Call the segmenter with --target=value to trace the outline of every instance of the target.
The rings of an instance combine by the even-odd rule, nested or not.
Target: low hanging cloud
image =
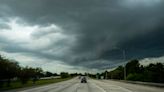
[[[41,58],[47,62],[55,62],[59,61],[68,66],[75,67],[81,67],[93,69],[103,69],[109,66],[114,67],[122,64],[126,61],[135,58],[140,59],[158,57],[162,57],[164,54],[164,36],[163,38],[164,32],[163,22],[164,16],[164,1],[162,0],[95,0],[83,1],[79,0],[13,0],[0,0],[0,30],[0,45],[0,50],[9,54],[14,53],[23,53],[21,54],[30,57],[36,57]],[[126,58],[127,59],[123,60],[122,51],[126,51]]]

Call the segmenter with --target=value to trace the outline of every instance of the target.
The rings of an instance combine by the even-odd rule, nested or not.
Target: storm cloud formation
[[[23,55],[27,55],[29,57],[36,57],[45,59],[49,62],[55,62],[56,60],[72,66],[77,66],[89,68],[94,69],[102,69],[108,67],[109,63],[113,67],[122,64],[127,60],[135,58],[140,59],[156,57],[163,57],[164,53],[164,25],[163,27],[164,21],[164,1],[162,0],[0,0],[0,30],[1,28],[0,37],[1,51],[8,53],[19,53]],[[18,33],[8,31],[13,29],[12,25],[19,26],[26,29],[23,32],[18,29]],[[123,60],[122,51],[126,51],[126,60]],[[21,38],[13,38],[9,36],[17,36],[19,34]],[[3,32],[8,29],[7,33]],[[13,24],[8,22],[13,21]],[[16,18],[15,22],[13,20]],[[32,30],[30,32],[27,30]],[[13,31],[17,31],[16,29]]]

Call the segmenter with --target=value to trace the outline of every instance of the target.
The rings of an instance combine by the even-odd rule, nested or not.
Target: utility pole
[[[106,71],[106,80],[107,78],[107,69]]]
[[[117,48],[116,46],[116,49],[121,50],[123,55],[123,60],[125,63],[126,59],[126,54],[125,49]],[[126,80],[126,62],[124,65],[124,80]]]
[[[107,68],[105,75],[106,79],[109,79],[107,78],[108,76],[108,70]],[[109,64],[109,68],[110,70],[110,66]]]
[[[124,65],[124,80],[126,80],[126,62]],[[126,53],[124,49],[123,51],[123,56],[124,62],[126,59]]]

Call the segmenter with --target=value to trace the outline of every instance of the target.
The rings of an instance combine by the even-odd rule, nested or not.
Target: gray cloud
[[[25,48],[20,49],[19,45],[14,45],[14,47],[6,47],[5,51],[15,53],[21,53],[21,52],[33,54],[39,57],[55,60],[60,60],[70,65],[76,66],[80,66],[92,68],[99,68],[106,67],[106,65],[111,64],[113,67],[123,63],[121,50],[126,50],[127,60],[134,58],[138,58],[140,59],[150,57],[159,57],[164,55],[164,43],[162,39],[164,39],[163,25],[164,13],[163,11],[164,7],[164,2],[161,0],[124,0],[87,0],[49,0],[1,0],[0,9],[1,11],[0,16],[9,18],[14,17],[18,17],[25,21],[30,25],[38,25],[42,27],[52,24],[57,25],[62,28],[61,34],[62,34],[68,37],[61,39],[56,42],[54,41],[55,37],[51,39],[51,45],[49,45],[43,49],[39,50],[28,50]],[[43,37],[53,34],[59,31],[52,30],[48,31],[39,31],[31,35],[36,39],[40,39],[38,37]],[[47,54],[46,51],[49,50],[56,52],[56,48],[60,48],[57,50],[61,50],[59,55],[51,53],[52,54]]]

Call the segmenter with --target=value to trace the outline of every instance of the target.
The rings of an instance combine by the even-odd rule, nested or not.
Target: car
[[[81,83],[87,83],[87,81],[86,77],[82,77],[81,79]]]

